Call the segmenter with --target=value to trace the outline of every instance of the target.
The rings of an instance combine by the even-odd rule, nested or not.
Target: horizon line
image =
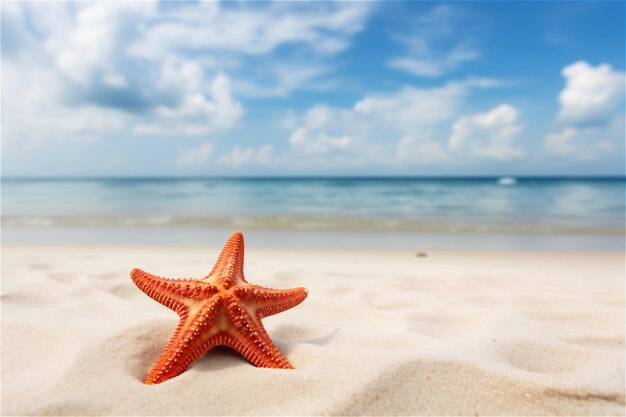
[[[563,174],[553,175],[521,175],[504,174],[500,175],[440,175],[436,176],[428,175],[269,175],[215,176],[153,176],[149,175],[143,176],[81,176],[77,175],[67,176],[8,176],[0,175],[0,180],[31,180],[35,181],[74,180],[256,180],[260,179],[269,180],[334,180],[338,179],[353,180],[402,180],[415,179],[432,180],[485,179],[499,179],[504,178],[527,179],[617,179],[626,180],[626,175],[608,175],[604,174],[572,175]]]

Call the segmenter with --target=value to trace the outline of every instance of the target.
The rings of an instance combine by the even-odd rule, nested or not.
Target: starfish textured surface
[[[306,288],[279,290],[248,284],[243,274],[244,240],[241,232],[235,232],[229,238],[209,275],[201,279],[170,279],[159,277],[138,269],[131,271],[131,278],[138,288],[158,302],[175,311],[180,317],[180,321],[164,351],[150,370],[144,382],[148,384],[158,384],[179,375],[208,350],[219,345],[225,345],[235,350],[257,367],[278,368],[294,368],[271,340],[260,319],[282,312],[301,303],[308,295]]]

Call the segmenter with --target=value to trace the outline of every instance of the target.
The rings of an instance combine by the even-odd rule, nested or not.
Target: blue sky
[[[54,3],[2,1],[2,174],[6,176],[141,176],[336,175],[624,175],[624,2],[320,2],[188,3],[160,2]]]

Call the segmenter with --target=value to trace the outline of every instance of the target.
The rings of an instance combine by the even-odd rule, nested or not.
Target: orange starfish
[[[247,283],[243,274],[244,240],[241,232],[235,232],[229,238],[209,275],[201,279],[168,279],[155,276],[138,269],[131,271],[131,278],[138,288],[155,300],[178,313],[180,322],[165,349],[148,374],[144,382],[148,384],[158,384],[179,375],[203,354],[214,346],[225,345],[235,350],[257,367],[278,368],[294,368],[274,344],[261,323],[262,318],[284,311],[301,303],[309,293],[303,288],[280,290],[267,288]]]

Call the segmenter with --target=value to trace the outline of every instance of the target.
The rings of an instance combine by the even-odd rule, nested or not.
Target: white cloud
[[[229,152],[220,156],[217,161],[221,165],[231,167],[240,167],[246,165],[266,165],[271,161],[273,154],[273,149],[271,145],[266,144],[259,147],[241,147],[237,145]]]
[[[56,98],[62,93],[57,76],[45,68],[33,66],[22,66],[8,60],[2,63],[2,76],[4,80],[10,80],[14,82],[3,82],[2,91],[2,144],[21,142],[30,145],[35,145],[48,141],[81,142],[91,142],[104,135],[122,131],[128,122],[130,116],[118,110],[90,105],[75,107],[60,106]]]
[[[349,135],[337,136],[330,136],[324,133],[316,132],[310,132],[305,128],[299,128],[289,137],[289,143],[296,149],[308,153],[319,153],[323,154],[349,148],[354,141]]]
[[[452,163],[455,157],[444,145],[444,135],[458,114],[465,98],[471,89],[492,87],[493,80],[469,79],[462,82],[450,82],[440,87],[430,88],[407,87],[391,92],[367,95],[348,108],[335,107],[321,104],[313,106],[299,116],[290,111],[287,115],[291,132],[289,138],[291,149],[289,163],[301,166],[369,166],[426,165],[443,162]],[[482,157],[509,158],[520,155],[521,151],[510,146],[510,140],[519,130],[516,111],[509,106],[505,106],[485,115],[476,115],[466,118],[471,120],[471,124],[462,120],[461,125],[474,128],[472,132],[465,132],[466,138],[474,143],[471,149]],[[478,153],[478,146],[481,142],[472,137],[482,125],[491,135]]]
[[[464,17],[455,9],[448,5],[437,5],[428,13],[419,17],[413,26],[414,30],[411,34],[396,35],[395,39],[406,47],[407,51],[405,55],[393,58],[387,63],[390,68],[401,70],[416,76],[431,77],[437,77],[456,69],[466,62],[474,61],[480,57],[480,52],[472,46],[472,42],[467,36],[467,30],[461,34],[463,40],[456,40],[459,34],[455,31],[454,27],[467,26],[463,22]]]
[[[271,162],[275,156],[271,145],[265,144],[258,147],[243,147],[239,145],[232,147],[230,151],[214,157],[214,145],[210,142],[204,142],[196,148],[186,150],[179,152],[177,159],[177,163],[183,167],[202,166],[206,165],[209,161],[214,160],[216,164],[226,167],[240,167],[248,165],[262,166]]]
[[[573,127],[566,127],[562,131],[548,134],[546,137],[545,147],[549,153],[576,155],[579,151],[579,147],[576,143],[585,132]]]
[[[442,145],[436,141],[431,139],[418,139],[417,137],[408,135],[401,138],[397,143],[396,158],[397,162],[402,165],[429,165],[450,162],[451,158]]]
[[[329,127],[335,122],[335,113],[334,109],[329,106],[325,105],[316,105],[307,111],[304,117],[304,121],[306,125],[314,129],[317,129]]]
[[[1,49],[3,61],[10,59],[15,61],[23,59],[29,49],[38,47],[36,38],[22,25],[25,18],[25,14],[23,9],[18,2],[8,2],[4,1],[1,6],[1,26],[2,30],[1,43]]]
[[[130,44],[128,50],[129,55],[150,59],[156,59],[163,56],[164,52],[185,51],[192,54],[205,54],[210,51],[211,56],[216,58],[211,65],[230,73],[235,91],[242,96],[259,97],[288,96],[293,90],[326,88],[328,81],[323,79],[330,71],[326,58],[347,49],[354,34],[362,30],[373,7],[373,3],[363,2],[336,2],[308,3],[289,2],[259,3],[231,3],[205,2],[198,7],[190,3],[177,7],[176,11],[147,26],[144,35]],[[278,60],[273,54],[279,47],[286,48],[297,48],[297,55],[282,55]]]
[[[68,22],[67,26],[55,28],[46,39],[46,48],[52,55],[57,66],[65,76],[80,84],[85,85],[95,82],[97,78],[106,78],[112,74],[119,77],[118,68],[120,54],[127,39],[137,36],[136,23],[151,17],[155,12],[155,4],[146,2],[131,2],[111,3],[94,3],[87,7],[80,7],[73,21]]]
[[[321,104],[309,108],[301,117],[296,117],[293,123],[293,130],[289,138],[289,143],[293,152],[301,158],[313,155],[327,156],[335,153],[335,157],[341,153],[346,151],[350,152],[352,146],[357,144],[352,136],[357,132],[350,127],[359,122],[353,111]]]
[[[354,113],[370,118],[382,119],[388,123],[401,127],[407,131],[419,130],[425,125],[435,124],[449,119],[455,115],[461,102],[468,88],[463,83],[451,82],[442,87],[426,89],[407,87],[390,94],[370,95],[356,103],[354,107]]]
[[[611,156],[619,158],[623,156],[624,152],[623,148],[625,139],[624,122],[624,115],[615,115],[612,120],[607,126],[568,126],[557,132],[553,132],[547,135],[544,144],[545,151],[549,154],[560,156],[565,156],[573,159],[582,160],[593,160],[603,157]]]
[[[3,99],[9,90],[15,92],[11,100],[3,100],[3,139],[39,141],[42,137],[63,140],[75,132],[83,132],[90,137],[103,137],[110,131],[125,131],[143,135],[198,135],[232,128],[242,119],[244,108],[237,95],[262,96],[284,96],[297,89],[323,85],[322,79],[330,70],[324,59],[348,47],[352,36],[362,29],[373,5],[367,3],[228,3],[208,2],[170,3],[163,7],[156,2],[83,2],[76,3],[6,2],[2,7]],[[290,48],[299,53],[288,54],[277,64],[272,54]],[[38,127],[33,128],[31,120],[38,120]]]
[[[305,66],[300,63],[285,63],[278,61],[270,61],[258,66],[254,74],[248,74],[248,78],[238,78],[235,82],[234,87],[238,94],[248,97],[260,98],[275,97],[285,97],[295,90],[326,90],[333,86],[333,82],[328,80],[322,80],[321,77],[330,73],[331,68],[327,65],[314,62],[308,62]]]
[[[178,164],[186,167],[198,165],[204,165],[209,159],[212,156],[214,148],[213,144],[210,142],[204,142],[198,147],[194,149],[186,150],[182,151],[178,154],[177,161]]]
[[[349,37],[362,29],[371,9],[371,5],[365,2],[331,2],[314,5],[280,3],[262,7],[258,5],[243,4],[237,5],[222,5],[217,2],[202,2],[199,7],[190,4],[179,7],[175,13],[150,25],[146,30],[145,36],[132,43],[129,48],[129,52],[138,56],[148,57],[161,56],[162,50],[191,49],[208,49],[241,52],[254,55],[265,54],[284,44],[297,43],[304,44],[322,54],[334,54],[346,48],[349,44]]]
[[[579,61],[564,68],[562,74],[566,81],[566,85],[559,95],[560,110],[556,118],[560,125],[560,130],[547,134],[544,145],[546,155],[564,156],[571,159],[592,160],[602,157],[611,157],[622,158],[625,135],[623,104],[624,100],[625,76],[624,71],[614,70],[609,64],[601,64],[595,67],[584,61]]]
[[[579,61],[564,68],[562,74],[566,80],[566,85],[559,95],[559,100],[561,107],[557,118],[566,123],[576,125],[604,123],[609,119],[616,107],[622,103],[624,99],[625,77],[624,72],[615,70],[608,64],[602,64],[595,67],[584,61]]]
[[[212,80],[209,94],[194,93],[192,89],[188,91],[177,105],[173,107],[163,105],[155,109],[155,114],[159,116],[160,124],[144,124],[136,126],[132,131],[136,134],[175,134],[182,133],[188,135],[198,135],[217,130],[223,130],[233,127],[242,116],[244,111],[242,104],[232,98],[228,77],[220,73]]]
[[[438,77],[458,67],[463,63],[478,59],[480,55],[478,51],[463,45],[443,53],[414,54],[418,57],[412,56],[408,56],[392,59],[387,63],[390,68],[401,70],[417,76],[432,77]]]
[[[513,138],[520,133],[522,128],[518,122],[518,113],[515,108],[507,104],[502,104],[487,112],[464,116],[460,118],[453,124],[452,133],[448,141],[448,149],[453,152],[463,151],[475,158],[486,158],[498,160],[507,160],[519,158],[525,154],[521,148],[513,146]]]

